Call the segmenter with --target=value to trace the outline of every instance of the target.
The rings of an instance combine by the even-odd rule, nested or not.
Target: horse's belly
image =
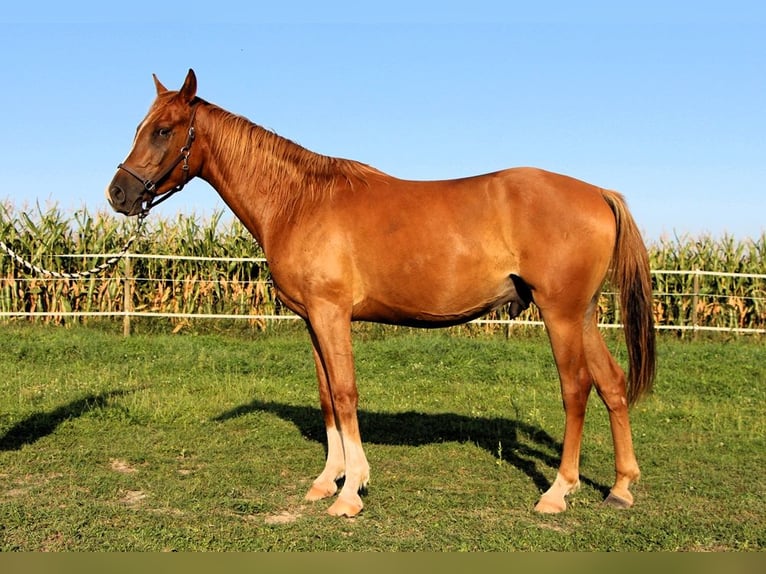
[[[431,327],[449,326],[466,322],[482,316],[503,305],[508,304],[510,316],[515,316],[528,307],[531,300],[531,293],[528,286],[518,276],[510,274],[501,280],[483,284],[468,280],[456,284],[453,280],[450,285],[438,284],[425,284],[415,281],[402,281],[386,290],[371,290],[369,294],[354,307],[353,320],[380,322],[412,326]]]

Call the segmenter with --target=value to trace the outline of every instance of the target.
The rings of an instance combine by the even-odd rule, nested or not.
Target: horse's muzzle
[[[136,186],[132,181],[120,182],[121,174],[117,174],[108,187],[106,193],[107,199],[114,210],[124,215],[133,216],[140,214],[143,210],[143,189],[135,190]]]

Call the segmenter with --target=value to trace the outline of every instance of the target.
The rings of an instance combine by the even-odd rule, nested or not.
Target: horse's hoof
[[[555,500],[551,498],[542,497],[535,506],[534,510],[539,513],[546,514],[556,514],[565,511],[567,507],[566,501],[562,498],[559,500]]]
[[[312,502],[331,497],[337,492],[337,484],[333,481],[332,483],[325,485],[314,483],[306,494],[304,499]]]
[[[361,498],[357,495],[354,497],[339,497],[335,502],[327,511],[329,515],[338,516],[345,516],[350,518],[359,514],[363,508],[363,504]]]
[[[580,487],[580,481],[578,479],[571,483],[563,479],[558,473],[554,484],[543,494],[535,507],[535,511],[540,513],[551,514],[561,513],[567,509],[567,504],[565,498],[568,495],[577,492]]]
[[[604,501],[603,504],[612,508],[621,509],[630,509],[633,505],[633,501],[616,495],[613,493],[611,491]]]

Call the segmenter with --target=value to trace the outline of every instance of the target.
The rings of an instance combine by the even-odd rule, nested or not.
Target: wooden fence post
[[[692,307],[691,311],[692,331],[692,335],[693,339],[696,339],[698,322],[698,314],[697,310],[699,299],[700,280],[699,269],[695,267],[693,277],[693,286]]]
[[[132,268],[130,254],[126,253],[124,257],[124,280],[123,319],[123,337],[129,337],[131,332],[130,315],[132,311]]]

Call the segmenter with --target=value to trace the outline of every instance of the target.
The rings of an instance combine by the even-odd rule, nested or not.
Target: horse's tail
[[[603,197],[614,213],[617,233],[611,269],[611,280],[619,288],[621,309],[629,361],[629,371],[627,379],[627,397],[629,405],[633,405],[645,394],[651,392],[655,374],[656,359],[655,354],[655,338],[651,280],[649,260],[646,248],[636,223],[629,211],[624,199],[620,194],[607,190],[602,190]]]

